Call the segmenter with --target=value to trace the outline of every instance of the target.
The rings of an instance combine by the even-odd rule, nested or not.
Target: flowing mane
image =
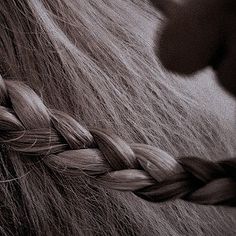
[[[221,163],[222,157],[235,157],[235,136],[230,126],[192,96],[168,73],[163,68],[154,53],[154,31],[161,25],[161,17],[148,1],[134,0],[28,0],[22,1],[10,0],[0,2],[0,75],[0,174],[0,235],[158,235],[225,235],[229,232],[236,233],[232,226],[235,222],[236,209],[223,206],[205,206],[181,200],[175,200],[158,203],[154,203],[141,199],[137,190],[154,182],[145,172],[145,156],[147,152],[152,156],[162,150],[164,158],[160,180],[174,171],[182,168],[179,163],[195,167],[186,159],[178,160],[173,157],[188,156],[201,157],[203,166],[215,171],[223,168],[231,178],[236,178],[229,165]],[[119,177],[122,184],[115,184],[116,172],[113,176],[104,175],[101,183],[94,178],[110,171],[122,170],[125,165],[131,165],[140,182],[126,183],[129,173],[124,171]],[[235,193],[231,188],[235,185],[234,180],[225,178],[220,183],[220,187],[230,190],[223,200],[221,195],[216,197],[220,202],[207,202],[211,204],[231,201]],[[132,156],[141,155],[139,165]],[[188,174],[184,183],[192,183]],[[119,187],[126,188],[131,191],[119,191]]]

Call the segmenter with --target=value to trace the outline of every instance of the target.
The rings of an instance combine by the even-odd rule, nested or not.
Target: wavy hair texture
[[[110,146],[99,140],[110,140],[108,134],[100,131],[106,129],[120,145],[120,152],[125,151],[124,158],[130,150],[126,143],[131,143],[132,150],[139,152],[146,148],[152,154],[151,144],[158,154],[159,148],[171,154],[170,165],[178,166],[173,156],[199,156],[216,162],[227,156],[232,158],[235,154],[235,137],[226,124],[222,124],[215,115],[202,108],[200,104],[182,93],[165,72],[156,59],[153,51],[151,31],[155,29],[155,20],[160,20],[159,16],[149,5],[148,1],[130,0],[54,0],[27,0],[23,1],[9,0],[0,3],[1,34],[0,39],[0,71],[4,79],[0,78],[0,103],[1,107],[0,134],[1,145],[0,172],[0,231],[2,235],[200,235],[232,235],[236,233],[234,228],[236,213],[235,208],[203,206],[179,200],[162,203],[150,203],[139,198],[132,193],[113,190],[90,176],[95,173],[99,176],[111,170],[121,170],[125,164],[136,168],[135,162],[113,158],[110,152],[116,148],[111,142]],[[112,160],[108,165],[102,160],[100,150],[104,154],[106,145],[110,148],[107,160]],[[140,171],[135,172],[140,177],[141,187],[153,181],[148,176],[145,180]],[[236,183],[224,178],[219,184],[229,189]],[[192,159],[184,160],[186,165],[193,166]],[[124,180],[123,187],[133,190]],[[116,139],[115,133],[127,142]],[[94,136],[100,152],[93,141]],[[169,160],[169,155],[165,154],[165,160]],[[50,129],[52,123],[56,131]],[[213,166],[214,171],[221,166]],[[229,191],[227,197],[235,193]],[[54,155],[63,151],[63,155]],[[143,143],[141,146],[132,143]],[[223,199],[218,195],[219,202]],[[87,145],[93,148],[86,149]],[[108,181],[106,175],[104,181]]]

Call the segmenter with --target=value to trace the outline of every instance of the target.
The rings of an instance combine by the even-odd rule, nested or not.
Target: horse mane
[[[130,1],[118,0],[103,1],[67,0],[34,0],[20,1],[3,1],[0,5],[1,24],[0,71],[0,141],[1,145],[0,172],[0,200],[2,208],[0,215],[0,231],[2,235],[125,235],[222,234],[235,231],[231,226],[236,212],[223,206],[203,206],[180,200],[174,200],[161,203],[152,203],[141,199],[140,197],[153,201],[181,198],[205,204],[231,204],[236,193],[231,186],[235,186],[234,161],[230,159],[222,162],[223,157],[233,157],[235,153],[235,138],[229,127],[192,97],[182,91],[162,67],[156,58],[153,49],[153,31],[160,16],[146,1],[134,0]],[[216,185],[222,190],[227,190],[227,194],[212,195]],[[157,183],[169,178],[169,186]],[[161,171],[157,173],[152,171],[153,166]],[[173,158],[187,155],[189,158]]]

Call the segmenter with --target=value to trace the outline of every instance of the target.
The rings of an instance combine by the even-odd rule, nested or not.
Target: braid
[[[156,202],[179,198],[201,204],[219,204],[230,205],[235,204],[236,196],[236,158],[220,161],[215,163],[195,157],[183,157],[176,159],[158,148],[143,144],[128,144],[123,140],[115,135],[103,130],[93,129],[87,129],[83,127],[74,119],[63,112],[47,108],[37,94],[22,82],[14,81],[4,81],[0,75],[0,143],[9,149],[27,156],[34,156],[41,157],[42,161],[50,168],[55,171],[62,172],[66,175],[79,175],[82,171],[94,178],[103,186],[114,189],[124,191],[132,191],[137,195],[147,200]]]

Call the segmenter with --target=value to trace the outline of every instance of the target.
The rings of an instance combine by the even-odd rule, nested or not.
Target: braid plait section
[[[109,188],[122,191],[131,191],[138,196],[149,201],[158,202],[174,199],[182,199],[201,204],[213,204],[234,205],[236,201],[236,158],[229,159],[216,162],[205,160],[195,157],[187,157],[175,158],[158,148],[144,144],[128,144],[116,135],[107,131],[96,129],[88,129],[82,126],[74,119],[70,116],[60,111],[47,108],[40,97],[29,87],[22,82],[16,81],[4,81],[0,75],[0,144],[27,157],[38,156],[50,168],[55,171],[61,172],[66,175],[79,176],[82,172],[97,180],[100,185]]]

